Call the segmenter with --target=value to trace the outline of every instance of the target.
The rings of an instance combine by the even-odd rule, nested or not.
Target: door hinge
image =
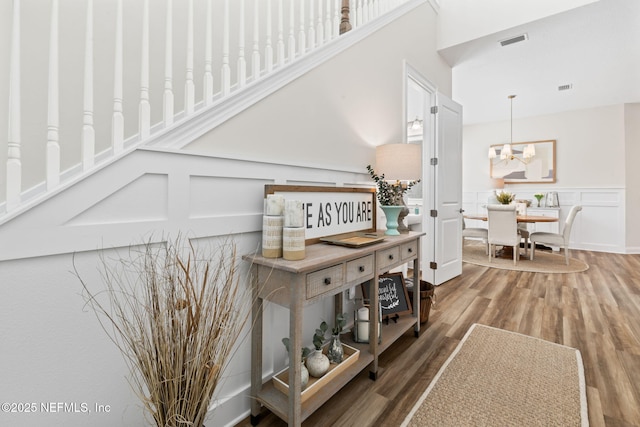
[[[430,210],[430,216],[435,218],[436,217],[438,216],[438,211],[436,210]]]
[[[430,161],[430,165],[432,165],[433,166],[438,165],[438,158],[431,158]]]
[[[430,269],[435,270],[438,268],[437,263],[435,262],[430,262],[429,267],[430,265]]]
[[[432,106],[430,110],[431,114],[437,114],[438,112],[438,106]]]

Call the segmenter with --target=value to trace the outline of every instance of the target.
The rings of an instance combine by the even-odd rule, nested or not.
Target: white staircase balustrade
[[[7,188],[5,205],[7,211],[11,211],[19,206],[21,201],[21,188],[22,176],[21,153],[21,80],[20,24],[21,20],[20,5],[20,0],[14,0],[13,6],[10,63],[9,92],[8,129],[6,188]]]
[[[67,2],[51,0],[51,28],[34,31],[30,38],[37,37],[42,45],[39,50],[21,58],[20,22],[25,19],[20,0],[13,0],[11,16],[0,17],[0,24],[12,25],[9,51],[0,53],[9,64],[9,82],[8,99],[0,101],[9,105],[7,127],[0,130],[6,137],[7,158],[4,183],[0,182],[0,218],[52,193],[63,184],[78,181],[82,176],[146,143],[157,143],[159,137],[205,110],[214,109],[229,97],[248,89],[334,40],[343,32],[360,27],[393,5],[387,0],[230,0],[144,1],[137,5],[122,0]],[[42,79],[44,72],[33,59],[46,54],[50,59],[45,81],[48,104],[46,117],[33,105],[26,105],[20,90],[21,79]],[[46,148],[25,166],[21,139],[33,139],[43,134],[46,128]],[[82,93],[77,107],[65,91],[73,85],[78,85],[76,92]],[[29,18],[49,11],[45,8],[28,8]],[[249,69],[245,40],[252,40]],[[21,109],[30,113],[28,127],[21,116]],[[22,188],[25,176],[37,184]],[[223,119],[210,121],[214,127],[230,117],[222,114]],[[409,3],[413,0],[395,0],[393,4]],[[76,20],[78,11],[87,19]],[[69,33],[82,34],[70,40]],[[46,170],[37,170],[40,164],[46,164]],[[65,30],[61,42],[59,27]],[[221,70],[217,79],[213,70]],[[36,140],[32,146],[44,146]]]
[[[81,150],[82,168],[83,171],[87,171],[95,164],[95,130],[93,124],[94,116],[93,112],[94,108],[94,101],[93,103],[94,91],[93,83],[94,73],[93,65],[94,57],[94,46],[93,31],[94,25],[93,0],[88,0],[86,16],[85,45],[84,72],[83,109],[83,123],[81,141],[82,146]],[[149,136],[149,129],[141,129],[139,134]],[[147,84],[147,106],[148,104],[148,82]],[[145,88],[144,81],[141,87]]]
[[[51,11],[50,42],[49,54],[48,105],[47,135],[46,156],[46,183],[47,190],[52,190],[59,184],[60,174],[60,156],[59,133],[59,53],[58,46],[59,42],[58,19],[59,5],[57,0],[53,0]]]

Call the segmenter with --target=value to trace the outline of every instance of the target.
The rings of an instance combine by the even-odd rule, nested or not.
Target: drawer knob
[[[411,253],[413,252],[413,249],[412,248],[408,248],[408,252]]]
[[[363,272],[365,271],[365,267],[363,266],[359,266],[359,272]]]
[[[394,258],[395,257],[391,254],[391,256],[390,254],[388,258],[390,259],[388,260],[393,260]]]
[[[324,284],[326,285],[330,285],[331,283],[331,278],[329,277],[324,279]]]

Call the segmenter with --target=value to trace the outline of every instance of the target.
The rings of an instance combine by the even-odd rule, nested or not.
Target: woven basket
[[[421,280],[420,283],[420,323],[424,323],[428,322],[429,315],[432,303],[435,299],[435,289],[434,285],[428,282]],[[408,292],[410,300],[411,305],[413,306],[413,288],[408,288]]]

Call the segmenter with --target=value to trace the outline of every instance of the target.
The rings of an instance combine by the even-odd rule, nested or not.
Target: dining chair
[[[564,248],[566,265],[569,265],[569,245],[571,229],[576,215],[582,210],[582,206],[578,205],[574,205],[571,209],[566,219],[562,233],[536,232],[530,234],[529,238],[531,245],[530,259],[534,260],[535,249],[536,243]]]
[[[462,222],[463,226],[462,235],[463,241],[462,243],[464,248],[465,239],[469,238],[476,239],[482,239],[483,243],[485,243],[486,247],[486,254],[489,254],[488,235],[488,231],[486,228],[476,227],[467,228],[464,218]]]
[[[518,223],[518,231],[520,235],[521,239],[525,240],[524,241],[525,257],[528,253],[529,239],[530,233],[527,228],[527,224],[525,223]]]
[[[515,266],[519,257],[519,247],[521,238],[518,232],[516,215],[516,209],[515,205],[487,205],[488,217],[488,229],[489,263],[493,255],[495,258],[495,245],[499,245],[513,247],[513,259]]]

